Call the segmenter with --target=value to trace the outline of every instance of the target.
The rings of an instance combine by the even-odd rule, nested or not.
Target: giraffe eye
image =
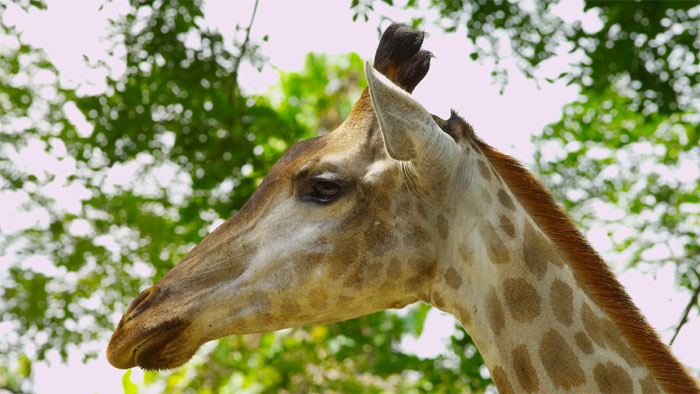
[[[332,201],[340,194],[341,190],[341,186],[337,183],[329,181],[323,180],[315,180],[312,184],[312,188],[309,194],[305,195],[310,199],[322,203],[328,203]]]
[[[352,183],[348,183],[341,178],[336,172],[326,171],[317,174],[308,178],[299,184],[297,191],[300,200],[311,202],[318,204],[328,204],[333,202],[345,192]]]

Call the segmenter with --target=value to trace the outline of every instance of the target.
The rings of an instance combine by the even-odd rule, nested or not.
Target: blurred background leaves
[[[343,120],[365,85],[360,56],[309,54],[302,72],[280,72],[280,82],[264,95],[247,95],[238,88],[238,67],[243,60],[258,68],[265,64],[266,33],[251,35],[249,26],[237,26],[233,49],[226,45],[220,33],[205,27],[201,1],[131,1],[129,13],[113,21],[106,41],[112,44],[111,53],[123,61],[124,73],[106,72],[106,90],[92,95],[84,87],[61,84],[57,70],[42,51],[23,42],[22,33],[2,19],[0,55],[0,184],[4,193],[15,193],[23,202],[17,212],[33,213],[34,223],[0,234],[2,299],[0,313],[4,337],[0,339],[0,388],[17,392],[31,389],[32,363],[44,360],[48,351],[55,350],[65,359],[70,351],[95,358],[129,301],[143,289],[159,279],[210,231],[240,208],[283,152],[296,141],[329,132]],[[583,228],[599,226],[610,234],[611,244],[629,265],[649,269],[667,264],[676,265],[677,284],[695,295],[700,290],[698,233],[700,226],[699,182],[700,9],[694,2],[584,2],[584,8],[598,14],[601,25],[592,27],[561,18],[552,10],[563,5],[557,1],[540,1],[529,7],[518,2],[465,0],[420,2],[409,0],[398,4],[383,0],[385,6],[417,10],[424,6],[440,15],[433,21],[415,17],[412,24],[437,23],[447,32],[464,33],[471,49],[464,54],[492,66],[494,80],[504,89],[508,80],[504,60],[514,61],[523,73],[541,83],[561,79],[581,87],[580,98],[563,109],[562,118],[535,137],[534,168]],[[481,357],[463,328],[457,327],[445,354],[425,359],[403,352],[399,345],[404,335],[420,336],[429,306],[418,304],[400,312],[382,312],[343,323],[291,329],[269,334],[225,337],[178,371],[146,374],[146,385],[164,392],[363,391],[442,392],[483,391],[491,382],[483,370]],[[543,65],[563,51],[578,55],[565,74],[545,75]],[[358,21],[367,20],[377,5],[373,0],[347,2]],[[2,2],[0,12],[14,6],[26,10],[45,7],[41,1]],[[122,384],[125,393],[139,392],[126,373]],[[84,57],[87,64],[99,70],[110,65]],[[33,164],[37,157],[50,164],[44,169]],[[697,307],[697,298],[687,306],[688,312]]]

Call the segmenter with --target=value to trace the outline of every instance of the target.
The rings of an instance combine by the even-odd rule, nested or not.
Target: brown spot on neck
[[[525,345],[521,345],[512,350],[513,365],[518,381],[524,391],[530,393],[539,391],[539,381],[537,375],[537,373],[532,364],[529,353]]]
[[[501,189],[497,192],[497,196],[499,201],[502,205],[510,210],[515,210],[515,206],[511,198],[505,190]]]
[[[510,262],[510,257],[508,251],[491,224],[487,222],[481,225],[479,229],[481,237],[486,244],[487,254],[491,262],[495,264],[504,264]]]
[[[600,347],[605,348],[606,341],[599,324],[598,318],[588,304],[583,304],[581,311],[581,316],[584,327],[586,331],[593,341],[595,343]]]
[[[550,298],[550,303],[555,316],[563,325],[571,325],[573,321],[573,292],[570,286],[560,280],[555,280],[551,287]]]
[[[506,279],[504,282],[504,291],[506,304],[512,315],[515,320],[521,323],[529,322],[536,318],[540,313],[540,309],[541,299],[535,288],[522,278],[516,279]]]
[[[489,293],[485,301],[485,307],[487,316],[487,320],[494,334],[497,335],[504,329],[505,325],[505,315],[498,297],[496,291],[492,289]]]
[[[539,279],[543,278],[547,270],[547,261],[551,260],[556,253],[556,252],[543,236],[535,230],[533,226],[526,220],[524,227],[523,252],[524,262],[532,274]]]
[[[591,342],[587,335],[583,331],[578,331],[575,335],[575,341],[580,350],[585,354],[592,354],[594,350]]]
[[[596,382],[601,393],[607,394],[630,393],[634,390],[633,382],[628,373],[622,368],[612,362],[604,363],[597,363],[592,371]]]
[[[500,226],[502,230],[511,238],[515,238],[515,228],[512,222],[505,215],[501,215],[499,216]]]
[[[681,363],[675,359],[668,348],[646,321],[602,259],[590,245],[565,212],[541,183],[535,178],[516,160],[497,151],[476,137],[474,142],[503,180],[522,206],[554,243],[574,272],[595,297],[593,299],[613,320],[629,343],[651,371],[664,390],[668,392],[700,392],[700,386],[687,372]]]
[[[500,367],[496,366],[491,369],[491,374],[494,382],[500,394],[508,394],[515,393],[505,371]]]
[[[544,334],[539,346],[539,355],[542,363],[555,388],[561,388],[565,390],[570,390],[573,388],[584,384],[586,380],[584,372],[581,367],[577,357],[562,335],[554,330],[549,330]]]
[[[485,162],[481,159],[478,160],[478,165],[479,171],[482,177],[487,181],[491,181],[491,174],[488,167]]]
[[[444,276],[445,282],[452,288],[456,290],[460,288],[462,283],[462,278],[458,272],[452,267],[451,267],[445,272]]]

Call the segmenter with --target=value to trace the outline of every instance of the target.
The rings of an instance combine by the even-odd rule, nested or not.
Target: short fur
[[[374,246],[391,250],[388,245],[400,245],[387,236],[389,225],[367,214],[369,207],[390,211],[400,184],[386,176],[367,182],[349,220],[333,228],[334,236],[342,232],[343,239],[332,253],[310,253],[304,249],[277,259],[272,268],[259,263],[270,255],[257,244],[274,245],[268,238],[250,238],[255,226],[265,227],[294,217],[263,217],[276,200],[291,201],[287,198],[294,190],[294,182],[288,177],[295,174],[319,152],[324,150],[329,139],[338,137],[333,143],[336,149],[348,149],[340,140],[350,133],[378,130],[369,95],[366,89],[340,131],[295,145],[275,165],[246,206],[234,217],[215,230],[153,288],[146,291],[133,302],[114,333],[108,351],[108,360],[117,367],[171,368],[186,362],[201,344],[211,339],[237,333],[269,331],[301,324],[314,324],[347,319],[391,307],[401,307],[420,298],[429,300],[430,295],[421,295],[422,286],[435,275],[436,261],[420,254],[412,270],[394,269],[388,281],[379,282],[370,298],[355,300],[347,297],[340,312],[325,302],[328,295],[336,296],[339,290],[328,286],[316,287],[314,281],[306,280],[313,267],[326,267],[316,272],[345,273],[361,249],[355,241],[358,234],[369,234]],[[434,119],[455,140],[476,144],[485,155],[541,229],[549,236],[598,303],[609,315],[664,389],[670,392],[699,392],[697,385],[649,326],[604,263],[543,186],[515,160],[498,152],[473,136],[472,128],[453,112],[448,120]],[[420,50],[424,34],[403,25],[391,25],[382,37],[375,59],[375,67],[409,93],[427,73],[431,56],[429,52]],[[225,281],[236,283],[242,276],[247,281],[263,281],[259,289],[249,286],[238,286],[235,298],[220,290],[218,303],[209,302],[209,314],[202,314],[202,298],[211,299],[210,290]],[[311,298],[308,313],[299,315],[300,305],[271,299],[263,289],[276,288],[278,298],[306,295]],[[379,279],[366,265],[356,264],[349,283],[353,286]],[[231,298],[258,309],[258,316],[236,315],[237,310],[222,319],[221,314],[231,313]],[[424,241],[430,232],[417,226],[412,231],[419,242],[404,243],[400,253]],[[492,370],[495,379],[504,391],[512,389],[499,366]],[[320,238],[298,238],[307,244],[328,246],[329,240],[323,233]],[[376,155],[360,149],[362,160],[376,162]],[[296,279],[301,289],[282,286],[290,279]],[[448,228],[438,224],[440,236],[446,239]],[[399,260],[384,252],[389,265]],[[396,298],[392,300],[384,299],[391,290]],[[280,276],[265,275],[277,269]],[[373,252],[367,255],[375,259],[378,254]]]
[[[679,361],[675,359],[668,348],[653,330],[605,263],[542,184],[535,178],[516,160],[497,151],[474,135],[473,128],[453,110],[446,121],[433,115],[437,125],[457,142],[463,139],[474,141],[485,155],[538,225],[555,244],[595,299],[596,303],[604,309],[642,360],[653,372],[658,382],[669,392],[700,392],[697,382],[689,375]],[[416,31],[405,25],[393,24],[382,35],[375,57],[374,67],[395,83],[410,93],[427,74],[432,53],[420,49],[425,33]]]
[[[674,393],[700,392],[697,382],[689,375],[680,362],[675,359],[668,348],[659,338],[605,263],[542,184],[534,177],[515,159],[497,151],[474,135],[472,127],[452,110],[450,119],[445,120],[433,115],[437,124],[458,143],[463,138],[474,141],[485,155],[538,225],[555,244],[595,299],[596,303],[604,309],[642,360],[653,372],[657,380],[666,391]],[[405,25],[392,24],[383,34],[375,56],[374,67],[405,90],[411,92],[428,72],[431,53],[420,49],[424,36],[423,32],[418,32]]]
[[[518,199],[538,225],[553,242],[587,288],[597,304],[609,315],[628,342],[652,372],[657,380],[668,393],[699,393],[700,389],[697,383],[687,372],[680,362],[674,358],[669,349],[659,338],[605,263],[542,184],[535,178],[515,159],[499,152],[479,139],[474,137],[474,142],[486,156]]]
[[[455,110],[451,110],[450,117],[446,120],[443,119],[435,115],[432,115],[439,127],[446,133],[452,137],[455,142],[459,143],[462,139],[471,140],[474,136],[473,128],[463,119],[459,116]]]

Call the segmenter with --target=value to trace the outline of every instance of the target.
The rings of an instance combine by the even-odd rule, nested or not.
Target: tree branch
[[[700,275],[697,271],[693,271],[697,277],[699,281],[698,285],[694,290],[692,295],[687,305],[686,306],[681,319],[678,325],[675,330],[674,334],[669,343],[669,345],[672,345],[680,331],[682,327],[686,324],[688,320],[688,316],[693,307],[697,305],[700,294]]]
[[[246,53],[250,39],[250,34],[254,20],[256,15],[257,9],[260,0],[255,0],[254,6],[249,24],[246,30],[246,34],[243,42],[240,49],[240,52],[235,61],[232,76],[234,76],[234,81],[236,81],[239,66]]]
[[[228,125],[229,131],[233,136],[234,130],[234,123],[236,119],[240,118],[240,113],[239,108],[236,102],[236,97],[238,97],[238,83],[237,78],[240,65],[247,51],[250,40],[250,34],[256,14],[259,0],[255,0],[254,7],[251,16],[250,21],[248,25],[243,43],[241,44],[240,51],[234,62],[234,66],[231,73],[232,83],[232,87],[229,93],[229,106],[231,110],[228,120]]]

